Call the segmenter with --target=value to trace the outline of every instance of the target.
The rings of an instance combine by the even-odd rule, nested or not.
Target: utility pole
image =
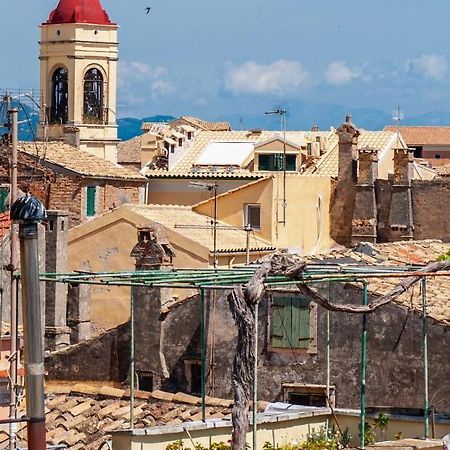
[[[11,276],[10,281],[10,347],[10,406],[9,415],[10,419],[17,419],[17,354],[18,350],[17,293],[17,284],[13,274],[17,270],[18,258],[18,242],[17,229],[16,225],[12,224],[10,235],[10,249],[11,253],[10,262],[10,272]],[[11,97],[7,96],[7,111],[10,136],[11,150],[11,177],[10,200],[12,206],[17,199],[17,167],[18,127],[18,110],[15,108],[11,110]],[[12,449],[16,448],[16,441],[17,425],[14,421],[9,424],[9,448]]]
[[[28,195],[17,200],[11,207],[11,218],[19,225],[22,298],[24,344],[25,385],[26,393],[28,450],[46,450],[46,440],[44,390],[44,364],[39,281],[38,223],[46,218],[45,209],[38,199]]]
[[[244,228],[244,230],[246,233],[246,265],[249,265],[250,261],[250,233],[253,231],[251,226],[250,223],[247,223]]]
[[[286,210],[287,206],[286,197],[286,168],[287,164],[286,151],[286,118],[287,110],[279,108],[271,111],[265,112],[266,115],[280,115],[281,128],[283,132],[283,206],[282,204],[283,210],[283,219],[281,223],[286,224]]]

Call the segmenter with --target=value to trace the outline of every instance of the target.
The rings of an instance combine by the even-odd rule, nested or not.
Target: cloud
[[[301,64],[295,61],[283,60],[279,60],[271,64],[263,65],[250,61],[239,66],[231,65],[227,68],[225,75],[225,88],[233,94],[254,94],[258,95],[271,94],[284,95],[295,91],[310,84],[310,76],[308,72],[304,70]]]
[[[446,75],[448,71],[448,61],[445,55],[437,54],[422,54],[420,57],[414,58],[407,62],[407,68],[408,72],[424,76],[424,77],[436,80],[442,80]]]
[[[353,69],[348,66],[345,62],[341,61],[334,61],[329,64],[325,73],[325,77],[328,82],[333,85],[344,85],[361,76],[361,69]]]
[[[175,87],[169,79],[170,75],[168,68],[164,66],[157,66],[153,67],[147,64],[137,61],[121,61],[119,65],[118,76],[119,104],[133,112],[133,108],[142,107],[150,102],[159,102],[175,93]]]

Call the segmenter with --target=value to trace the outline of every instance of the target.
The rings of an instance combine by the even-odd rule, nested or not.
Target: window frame
[[[284,170],[284,152],[266,152],[257,154],[258,160],[258,171],[276,172],[280,172]],[[286,153],[286,172],[297,172],[297,153]],[[262,165],[262,159],[266,159],[266,160]]]
[[[86,193],[85,210],[85,214],[88,219],[91,218],[95,217],[97,214],[97,191],[98,186],[94,185],[88,185],[90,186],[86,186]],[[93,192],[93,202],[92,209],[90,209],[90,202],[89,195],[90,197],[90,192]]]
[[[83,124],[105,124],[105,77],[102,70],[98,67],[89,67],[86,71],[83,78]],[[94,100],[90,99],[91,96]]]
[[[261,220],[261,204],[259,203],[247,203],[245,204],[244,205],[244,228],[247,228],[248,224],[252,228],[250,229],[259,231],[262,229]],[[250,215],[248,210],[252,208],[259,208],[259,225],[255,226],[253,224],[249,223]]]
[[[51,124],[67,124],[69,117],[69,76],[67,68],[63,66],[58,66],[53,71],[51,79],[51,96],[50,117],[49,119]]]
[[[268,347],[269,351],[290,354],[317,354],[317,313],[318,311],[317,304],[307,297],[299,295],[281,295],[273,294],[269,296],[268,308],[267,333]],[[302,346],[297,346],[291,345],[294,339],[296,334],[290,330],[290,344],[283,346],[274,345],[274,314],[276,314],[275,309],[283,306],[275,304],[281,299],[287,299],[287,298],[300,300],[300,303],[307,301],[308,302],[308,306],[302,308],[303,310],[308,309],[308,331],[309,335],[308,340],[308,345]],[[302,318],[301,318],[299,313],[297,318],[295,318],[294,322],[301,323]],[[298,329],[298,335],[301,340],[301,331]],[[291,327],[292,325],[292,317],[291,319]],[[304,315],[302,320],[305,320]]]

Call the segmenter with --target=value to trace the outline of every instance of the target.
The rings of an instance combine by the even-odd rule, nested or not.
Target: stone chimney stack
[[[411,181],[413,173],[413,150],[402,148],[394,149],[394,174],[392,188],[391,208],[389,214],[389,241],[410,240],[414,238],[414,229],[412,205]]]
[[[162,305],[167,305],[172,299],[172,293],[170,288],[143,286],[137,286],[133,288],[135,327],[135,335],[139,337],[136,341],[135,350],[135,368],[138,380],[138,389],[148,391],[162,388],[164,381],[169,377],[164,358],[164,315],[162,311]],[[136,271],[150,271],[160,270],[165,267],[171,267],[174,254],[173,250],[163,232],[161,228],[141,227],[137,229],[138,241],[131,251],[131,256],[135,258]]]
[[[56,350],[69,344],[70,329],[66,326],[67,302],[67,285],[63,283],[55,283],[47,282],[45,296],[45,348],[49,350]],[[48,226],[46,232],[46,256],[45,271],[48,273],[62,273],[67,272],[68,225],[69,213],[65,211],[51,210],[47,212],[48,216]]]
[[[351,180],[356,181],[357,153],[357,144],[360,133],[356,126],[352,122],[352,115],[347,115],[344,122],[337,130],[339,145],[338,180]]]
[[[377,208],[375,190],[375,181],[378,177],[378,154],[377,150],[366,146],[358,151],[358,161],[359,165],[358,178],[356,189],[355,204],[352,223],[352,235],[351,244],[356,245],[362,242],[370,242],[375,243],[377,240]]]
[[[331,218],[331,236],[337,243],[347,246],[351,245],[352,223],[356,192],[357,158],[357,146],[360,133],[356,126],[352,122],[351,115],[347,115],[345,121],[336,131],[338,138],[338,176],[332,199]]]

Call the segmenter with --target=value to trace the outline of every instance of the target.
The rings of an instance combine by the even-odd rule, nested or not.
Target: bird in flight
[[[151,9],[151,7],[147,7],[145,10],[147,15],[148,15]]]

